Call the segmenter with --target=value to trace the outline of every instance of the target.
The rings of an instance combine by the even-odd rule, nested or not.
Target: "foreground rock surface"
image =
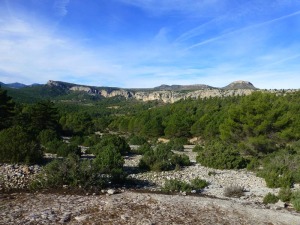
[[[87,196],[32,193],[10,194],[0,195],[1,199],[0,204],[0,224],[141,224],[200,224],[204,225],[209,224],[229,224],[242,224],[253,225],[266,224],[294,225],[299,224],[300,218],[300,214],[289,212],[286,210],[277,211],[264,208],[258,205],[256,206],[237,203],[231,201],[201,197],[139,193],[126,191],[128,192],[113,195]]]

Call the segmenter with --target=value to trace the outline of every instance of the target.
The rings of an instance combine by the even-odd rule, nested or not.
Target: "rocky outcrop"
[[[107,98],[119,96],[123,97],[127,99],[134,99],[146,102],[147,101],[152,101],[156,100],[161,101],[165,103],[173,103],[180,100],[189,98],[194,99],[203,98],[218,97],[239,96],[248,95],[255,91],[265,91],[274,93],[283,94],[292,91],[290,90],[262,90],[255,88],[253,84],[247,81],[235,81],[223,88],[216,88],[206,85],[162,85],[158,87],[150,89],[126,89],[107,87],[96,87],[80,85],[57,81],[53,81],[49,80],[47,84],[48,85],[60,88],[69,91],[79,91],[94,95],[98,95]]]
[[[245,81],[243,81],[239,80],[241,81],[236,81],[231,83],[223,88],[224,89],[257,89],[251,82]]]

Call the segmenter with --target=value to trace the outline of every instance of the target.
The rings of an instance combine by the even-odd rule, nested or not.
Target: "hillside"
[[[236,81],[231,83],[224,87],[220,88],[202,84],[188,85],[163,85],[152,88],[133,88],[103,87],[105,86],[100,87],[77,84],[70,83],[59,81],[54,81],[50,80],[44,85],[37,85],[23,86],[23,88],[12,88],[5,84],[2,85],[14,99],[19,102],[33,102],[44,99],[48,99],[60,101],[64,100],[73,101],[93,101],[106,98],[120,97],[126,99],[132,99],[145,102],[150,101],[159,101],[165,103],[173,103],[183,99],[191,98],[192,99],[216,97],[223,97],[248,95],[256,91],[270,92],[274,93],[293,92],[296,90],[262,90],[257,88],[251,83],[247,81]]]

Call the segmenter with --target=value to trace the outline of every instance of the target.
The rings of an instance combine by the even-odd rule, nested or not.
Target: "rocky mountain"
[[[167,85],[163,84],[163,85],[156,87],[153,88],[153,90],[160,91],[179,91],[190,90],[194,90],[207,89],[212,88],[216,89],[214,87],[202,84],[188,85]]]
[[[223,88],[224,89],[230,90],[231,88],[231,90],[234,89],[234,90],[237,89],[253,89],[253,90],[257,89],[253,84],[247,81],[236,81],[234,82],[233,82]]]
[[[81,85],[69,83],[58,81],[53,81],[51,80],[47,82],[46,86],[50,87],[54,87],[65,91],[78,92],[84,92],[93,95],[101,96],[107,98],[118,96],[124,97],[127,99],[131,98],[143,101],[149,101],[156,100],[161,101],[165,103],[173,103],[182,99],[193,98],[191,99],[214,97],[222,97],[238,95],[246,95],[250,94],[257,89],[249,82],[245,81],[240,81],[234,82],[223,88],[217,88],[202,84],[198,85],[162,85],[158,87],[147,89],[125,89],[113,87],[100,87]]]
[[[30,86],[36,86],[41,85],[36,83],[35,83],[31,85],[28,85],[21,83],[16,82],[12,83],[6,83],[0,82],[0,85],[4,87],[13,88],[18,89]]]
[[[9,83],[7,84],[0,82],[0,85],[4,87],[15,88],[17,89],[22,88],[27,86],[27,85],[20,83],[17,82],[13,83]]]

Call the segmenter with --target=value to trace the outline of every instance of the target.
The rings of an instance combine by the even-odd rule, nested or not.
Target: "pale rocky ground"
[[[204,167],[196,163],[179,171],[171,171],[158,173],[152,172],[131,174],[131,177],[140,180],[147,180],[154,185],[143,187],[138,191],[122,189],[116,190],[107,190],[108,194],[96,195],[91,194],[87,195],[71,195],[66,189],[60,193],[23,193],[1,194],[1,188],[9,185],[17,187],[24,187],[32,177],[40,171],[40,167],[36,166],[30,167],[4,164],[0,165],[0,224],[229,224],[263,224],[270,225],[274,224],[300,225],[300,214],[289,208],[284,208],[283,202],[272,205],[262,205],[262,198],[269,192],[277,194],[279,190],[267,188],[263,179],[256,177],[253,173],[243,170],[236,171],[230,170],[217,170]],[[211,184],[199,194],[191,195],[187,193],[179,193],[172,195],[160,194],[152,191],[160,189],[166,179],[178,179],[188,182],[197,177],[207,180]],[[238,198],[225,198],[223,194],[224,188],[231,185],[239,185],[246,189],[245,196]],[[125,167],[133,170],[137,165],[141,156],[133,155],[125,158]],[[185,152],[180,154],[187,154],[194,163],[196,154],[191,151],[191,147],[186,146]],[[214,172],[217,174],[209,176],[208,172]]]

